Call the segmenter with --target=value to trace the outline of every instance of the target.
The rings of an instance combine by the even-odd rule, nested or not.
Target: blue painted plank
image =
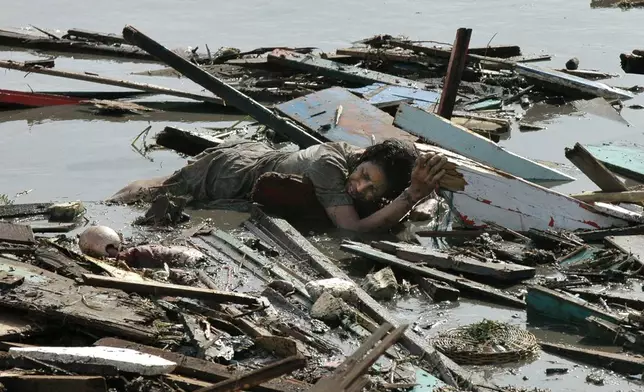
[[[440,98],[440,92],[434,91],[420,90],[406,87],[389,85],[381,83],[374,84],[358,88],[350,88],[348,90],[357,94],[368,101],[373,105],[377,107],[384,107],[393,105],[401,102],[401,100],[407,101],[413,106],[425,109],[429,109],[433,105],[439,102]]]
[[[320,57],[283,51],[285,52],[276,52],[267,56],[269,63],[274,63],[308,72],[315,73],[337,79],[355,83],[370,84],[378,82],[391,85],[396,85],[424,90],[430,90],[430,87],[424,83],[358,67],[344,64],[320,58]]]
[[[439,146],[511,174],[533,182],[568,182],[575,180],[571,177],[558,171],[515,154],[502,148],[492,141],[434,114],[406,104],[401,104],[395,118],[394,124],[406,131],[429,141]]]
[[[615,315],[606,312],[596,306],[581,299],[568,294],[564,294],[541,286],[530,286],[528,290],[526,297],[527,314],[529,318],[536,314],[547,318],[581,326],[587,326],[586,318],[590,316],[594,316],[620,325],[621,320]]]
[[[559,85],[566,89],[574,90],[580,93],[611,99],[622,99],[624,100],[633,98],[635,96],[631,92],[613,87],[600,82],[590,80],[558,71],[539,67],[522,63],[517,63],[515,67],[515,71],[525,77],[534,79],[543,82]]]
[[[332,87],[277,105],[276,109],[281,113],[291,118],[298,123],[310,129],[329,141],[344,141],[359,147],[367,147],[372,145],[371,134],[375,137],[377,143],[389,138],[397,138],[415,142],[418,138],[392,125],[393,117],[343,88],[337,87]],[[342,112],[337,125],[335,125],[335,117],[339,106],[342,106]]]
[[[644,159],[641,158],[644,154],[644,146],[639,146],[634,144],[630,146],[623,146],[606,144],[593,146],[589,145],[583,145],[594,157],[604,164],[607,168],[616,173],[640,182],[644,182]]]
[[[424,370],[417,367],[415,367],[416,381],[415,381],[417,385],[412,388],[410,392],[432,392],[441,390],[441,388],[447,387],[447,384],[442,381]]]

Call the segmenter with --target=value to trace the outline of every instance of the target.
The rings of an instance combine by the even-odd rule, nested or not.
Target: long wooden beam
[[[267,108],[194,64],[178,55],[131,26],[126,26],[123,30],[123,37],[129,42],[146,51],[191,80],[224,99],[226,103],[235,107],[302,147],[306,147],[322,143],[318,139],[290,121],[277,115]]]

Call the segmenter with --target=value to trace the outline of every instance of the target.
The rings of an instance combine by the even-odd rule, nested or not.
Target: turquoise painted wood
[[[591,260],[593,259],[595,254],[603,251],[603,249],[587,246],[589,247],[584,248],[581,252],[574,255],[560,262],[559,264],[562,268],[566,269]]]
[[[492,141],[451,122],[439,116],[407,104],[400,104],[393,124],[412,134],[424,138],[440,147],[447,149],[516,176],[534,182],[572,182],[574,178],[558,171],[515,154],[502,148]]]
[[[624,146],[605,144],[607,145],[583,145],[592,155],[606,166],[610,170],[616,173],[640,182],[644,182],[644,146],[633,145],[629,146]]]
[[[541,286],[530,286],[526,296],[527,314],[528,318],[536,315],[559,321],[584,327],[587,325],[586,318],[593,316],[615,323],[619,324],[620,320],[617,316],[606,312],[590,303],[579,298],[552,290],[546,288]]]

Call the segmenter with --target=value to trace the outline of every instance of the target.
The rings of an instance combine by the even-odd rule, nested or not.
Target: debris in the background
[[[596,373],[592,373],[588,375],[587,374],[586,381],[587,382],[594,385],[601,386],[605,385],[605,381],[603,377],[599,374]]]
[[[91,226],[84,230],[79,237],[79,246],[82,252],[93,257],[116,257],[121,247],[121,238],[114,230],[106,226]]]
[[[538,131],[542,130],[546,128],[545,126],[536,125],[531,123],[524,122],[520,122],[519,125],[519,129],[522,131]]]
[[[331,292],[325,291],[317,298],[310,311],[311,317],[324,321],[329,324],[333,325],[337,325],[342,317],[346,315],[350,312],[350,308],[343,299],[334,296]]]
[[[390,267],[386,267],[373,274],[368,274],[365,278],[362,288],[371,296],[376,299],[389,300],[393,298],[398,289],[398,284],[394,273]]]
[[[81,201],[77,201],[73,202],[70,202],[51,205],[47,210],[49,214],[49,221],[54,222],[71,222],[75,220],[83,214],[86,210],[86,209]]]
[[[636,74],[644,74],[644,51],[637,51],[637,55],[634,50],[632,54],[624,53],[620,53],[620,62],[622,70],[627,73]]]
[[[38,107],[64,105],[72,105],[80,103],[83,99],[81,98],[58,95],[40,93],[15,91],[13,90],[0,89],[0,104],[3,106],[13,108],[21,108]]]
[[[336,278],[330,278],[321,280],[308,282],[305,287],[312,299],[315,300],[323,295],[323,293],[328,292],[334,296],[345,300],[350,301],[355,297],[355,292],[356,286],[354,282]]]
[[[215,96],[190,93],[164,87],[141,83],[102,77],[93,74],[81,73],[36,67],[28,66],[22,63],[11,61],[0,61],[0,68],[12,69],[30,73],[41,74],[91,82],[108,85],[127,88],[161,94],[186,98],[218,105],[224,105],[222,99]]]
[[[608,192],[621,192],[627,190],[626,186],[600,162],[583,146],[579,143],[576,143],[574,147],[565,149],[565,157],[569,160],[576,166],[592,181],[601,189]]]
[[[205,255],[198,250],[191,247],[174,245],[170,246],[151,244],[153,245],[142,245],[129,248],[119,252],[117,259],[125,261],[127,265],[133,268],[152,268],[156,269],[163,268],[165,263],[172,268],[181,267],[193,267],[200,261],[205,260]]]
[[[556,375],[567,374],[569,370],[568,368],[546,368],[545,372],[548,376],[552,375]]]
[[[579,62],[578,58],[574,57],[567,61],[565,65],[567,70],[577,70],[579,66]]]
[[[12,348],[8,351],[15,355],[25,356],[36,359],[56,363],[82,362],[87,364],[106,365],[116,366],[118,370],[126,372],[144,375],[158,375],[172,372],[176,367],[177,364],[149,354],[142,353],[129,349],[98,346],[92,347],[38,347]]]
[[[534,335],[522,328],[509,324],[488,320],[484,320],[481,322],[457,328],[440,334],[434,341],[435,346],[442,352],[457,362],[463,364],[488,365],[512,362],[533,358],[539,353],[539,346]]]

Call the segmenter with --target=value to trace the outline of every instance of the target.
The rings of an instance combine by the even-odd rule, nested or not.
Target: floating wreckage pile
[[[448,229],[428,230],[429,224],[412,230],[407,241],[343,241],[340,249],[375,266],[364,276],[353,277],[308,241],[284,217],[323,217],[321,208],[301,181],[278,175],[263,176],[255,186],[249,217],[234,234],[210,225],[192,225],[183,201],[160,196],[136,223],[143,230],[173,227],[165,241],[132,241],[105,227],[83,225],[83,203],[0,205],[0,233],[2,385],[11,390],[47,389],[196,391],[461,390],[519,390],[494,384],[465,364],[537,361],[541,350],[627,375],[643,373],[642,346],[644,299],[638,299],[644,267],[643,192],[631,189],[610,170],[632,179],[643,173],[636,164],[620,161],[599,146],[576,145],[566,150],[566,157],[602,190],[572,196],[552,190],[551,185],[574,181],[574,177],[501,148],[495,141],[515,128],[526,130],[539,125],[520,123],[521,116],[533,103],[552,100],[581,102],[613,110],[640,91],[597,82],[613,75],[580,70],[577,65],[557,70],[531,65],[548,57],[523,57],[517,46],[469,48],[470,29],[460,29],[453,46],[431,47],[390,35],[373,37],[332,54],[316,54],[313,48],[263,48],[253,51],[224,50],[206,55],[173,52],[129,25],[120,36],[71,30],[63,37],[36,38],[14,33],[0,33],[0,44],[33,50],[80,53],[164,63],[171,68],[146,75],[184,75],[210,92],[199,94],[52,68],[51,59],[38,63],[0,62],[0,67],[128,88],[124,93],[22,92],[0,91],[1,102],[14,107],[89,104],[128,116],[153,116],[164,110],[184,110],[137,100],[133,103],[156,110],[152,113],[119,101],[156,93],[188,99],[208,109],[249,114],[257,123],[227,129],[190,131],[169,127],[157,134],[156,143],[191,157],[232,137],[260,138],[287,148],[305,147],[325,141],[346,141],[362,148],[389,137],[413,141],[421,152],[440,151],[449,161],[436,198],[416,208],[412,217],[434,217],[441,200],[448,201]],[[605,344],[624,348],[624,354],[580,347],[545,342],[525,329],[494,321],[484,321],[443,334],[437,331],[441,319],[403,323],[382,303],[411,295],[437,305],[475,298],[526,313],[531,325],[564,322]],[[595,374],[588,374],[588,382],[601,383]]]

